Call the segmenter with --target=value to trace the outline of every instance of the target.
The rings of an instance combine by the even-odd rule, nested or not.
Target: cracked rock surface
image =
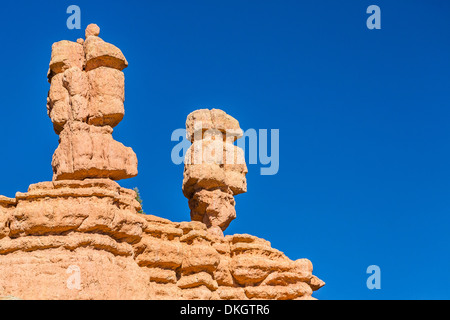
[[[47,101],[47,110],[55,131],[60,137],[60,144],[53,157],[52,165],[54,173],[53,180],[81,180],[87,178],[109,178],[115,180],[130,178],[137,175],[137,158],[132,149],[128,148],[113,140],[112,134],[113,128],[119,124],[124,117],[125,79],[122,70],[129,65],[120,49],[111,44],[105,42],[99,37],[100,29],[97,25],[91,24],[86,29],[86,40],[75,42],[65,40],[54,43],[52,47],[52,52],[48,77],[50,82],[50,88]]]

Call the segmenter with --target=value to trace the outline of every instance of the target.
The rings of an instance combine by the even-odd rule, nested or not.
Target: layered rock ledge
[[[11,296],[23,299],[313,299],[311,294],[325,284],[312,274],[312,264],[308,259],[290,260],[280,251],[272,248],[268,241],[246,234],[219,236],[209,231],[204,223],[195,221],[178,223],[154,216],[139,214],[141,208],[134,191],[120,187],[116,182],[108,179],[87,179],[83,181],[61,181],[45,182],[31,185],[27,193],[18,193],[14,199],[0,197],[0,296]],[[79,270],[80,289],[69,288],[68,282],[73,268]]]

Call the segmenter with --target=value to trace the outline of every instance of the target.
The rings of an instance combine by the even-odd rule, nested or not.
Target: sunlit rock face
[[[220,235],[236,217],[235,202],[234,195],[247,192],[247,183],[246,179],[247,167],[245,162],[244,151],[232,143],[244,135],[237,120],[220,109],[200,109],[189,114],[186,121],[187,137],[193,143],[186,153],[183,186],[183,193],[189,200],[189,206],[191,210],[191,219],[195,221],[201,221],[213,232]]]
[[[47,101],[48,114],[53,124],[56,133],[60,135],[60,144],[53,157],[52,163],[54,174],[53,180],[82,180],[88,178],[109,178],[115,180],[130,178],[137,175],[137,158],[132,149],[126,147],[112,138],[113,128],[119,124],[124,117],[125,79],[122,70],[129,65],[121,50],[99,38],[100,28],[95,25],[89,25],[86,30],[86,40],[75,42],[64,40],[53,44],[48,77],[50,82],[50,88]]]
[[[188,200],[193,222],[174,222],[151,215],[140,214],[141,208],[136,192],[122,187],[114,181],[137,176],[137,158],[133,151],[112,138],[113,128],[122,120],[124,113],[124,77],[122,71],[128,63],[120,50],[99,38],[100,28],[90,24],[86,30],[86,40],[56,42],[53,46],[49,74],[50,88],[48,100],[48,113],[60,138],[60,143],[53,157],[53,180],[30,185],[27,193],[18,192],[14,198],[0,197],[0,300],[7,299],[313,299],[311,294],[325,284],[312,274],[313,268],[308,259],[291,260],[264,240],[247,234],[223,235],[223,231],[236,216],[234,196],[247,191],[246,166],[242,150],[232,143],[243,135],[238,121],[220,110],[197,110],[189,115],[186,124],[188,137],[193,143],[187,155],[183,183],[183,191]],[[204,127],[198,126],[198,120],[202,121]]]

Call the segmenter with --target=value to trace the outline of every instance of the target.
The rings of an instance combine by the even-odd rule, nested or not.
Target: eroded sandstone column
[[[98,37],[100,30],[96,24],[90,24],[86,30],[86,40],[80,39],[76,42],[64,40],[53,44],[48,78],[51,85],[48,96],[47,105],[48,114],[53,123],[55,132],[60,136],[60,144],[53,156],[52,166],[54,174],[53,180],[82,180],[86,178],[107,178],[118,180],[137,176],[137,158],[133,150],[114,140],[112,136],[113,128],[120,123],[124,115],[124,75],[122,71],[129,64],[120,50]]]
[[[189,115],[186,124],[188,137],[193,142],[186,157],[183,191],[188,199],[193,222],[176,222],[150,215],[138,214],[142,209],[134,191],[121,187],[115,180],[132,176],[137,173],[137,161],[134,152],[113,139],[112,132],[124,115],[123,69],[127,63],[120,50],[98,38],[100,28],[91,24],[86,31],[86,39],[77,42],[61,41],[53,45],[49,76],[51,83],[48,102],[48,110],[56,131],[60,136],[60,144],[53,158],[54,181],[31,184],[26,193],[18,192],[14,198],[0,197],[0,299],[140,299],[314,299],[311,294],[325,284],[312,274],[313,266],[308,259],[291,260],[282,252],[271,247],[270,242],[247,234],[223,235],[222,231],[236,217],[234,195],[246,192],[246,168],[243,150],[232,144],[243,135],[237,120],[220,110],[197,110]],[[70,281],[79,274],[79,284]]]
[[[191,220],[203,222],[214,234],[223,235],[222,231],[226,229],[232,220],[236,219],[235,203],[234,196],[247,191],[246,177],[247,169],[243,150],[233,144],[235,140],[242,137],[243,133],[237,120],[219,109],[200,109],[189,114],[186,121],[187,137],[193,143],[186,153],[183,186],[183,193],[189,201]]]

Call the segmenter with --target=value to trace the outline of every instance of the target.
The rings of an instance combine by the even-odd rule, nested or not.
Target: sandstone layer
[[[210,232],[205,224],[195,221],[178,223],[154,216],[138,214],[141,205],[135,200],[135,192],[121,187],[109,179],[87,179],[83,181],[61,181],[45,182],[31,185],[27,193],[18,193],[14,199],[0,197],[0,296],[9,296],[25,299],[312,299],[312,293],[324,284],[312,274],[312,264],[308,259],[290,260],[282,252],[272,248],[268,241],[246,234],[229,235],[222,237]],[[69,285],[73,270],[79,270],[80,288],[74,288]]]
[[[76,122],[68,121],[60,135],[60,143],[54,154],[52,164],[54,172],[54,180],[65,180],[69,179],[78,180],[82,180],[86,178],[110,178],[114,180],[118,180],[136,176],[137,174],[137,158],[132,149],[114,140],[112,136],[112,128],[108,126],[99,127],[95,126],[91,126],[82,122]]]
[[[112,134],[113,128],[119,124],[124,117],[125,79],[122,70],[129,65],[121,50],[99,38],[100,28],[93,24],[86,27],[86,40],[80,39],[76,42],[64,40],[53,44],[48,76],[50,84],[47,102],[47,110],[55,131],[60,137],[60,144],[53,157],[52,165],[54,173],[53,180],[81,180],[87,178],[109,178],[115,180],[130,178],[137,175],[137,158],[132,150],[113,140]]]

